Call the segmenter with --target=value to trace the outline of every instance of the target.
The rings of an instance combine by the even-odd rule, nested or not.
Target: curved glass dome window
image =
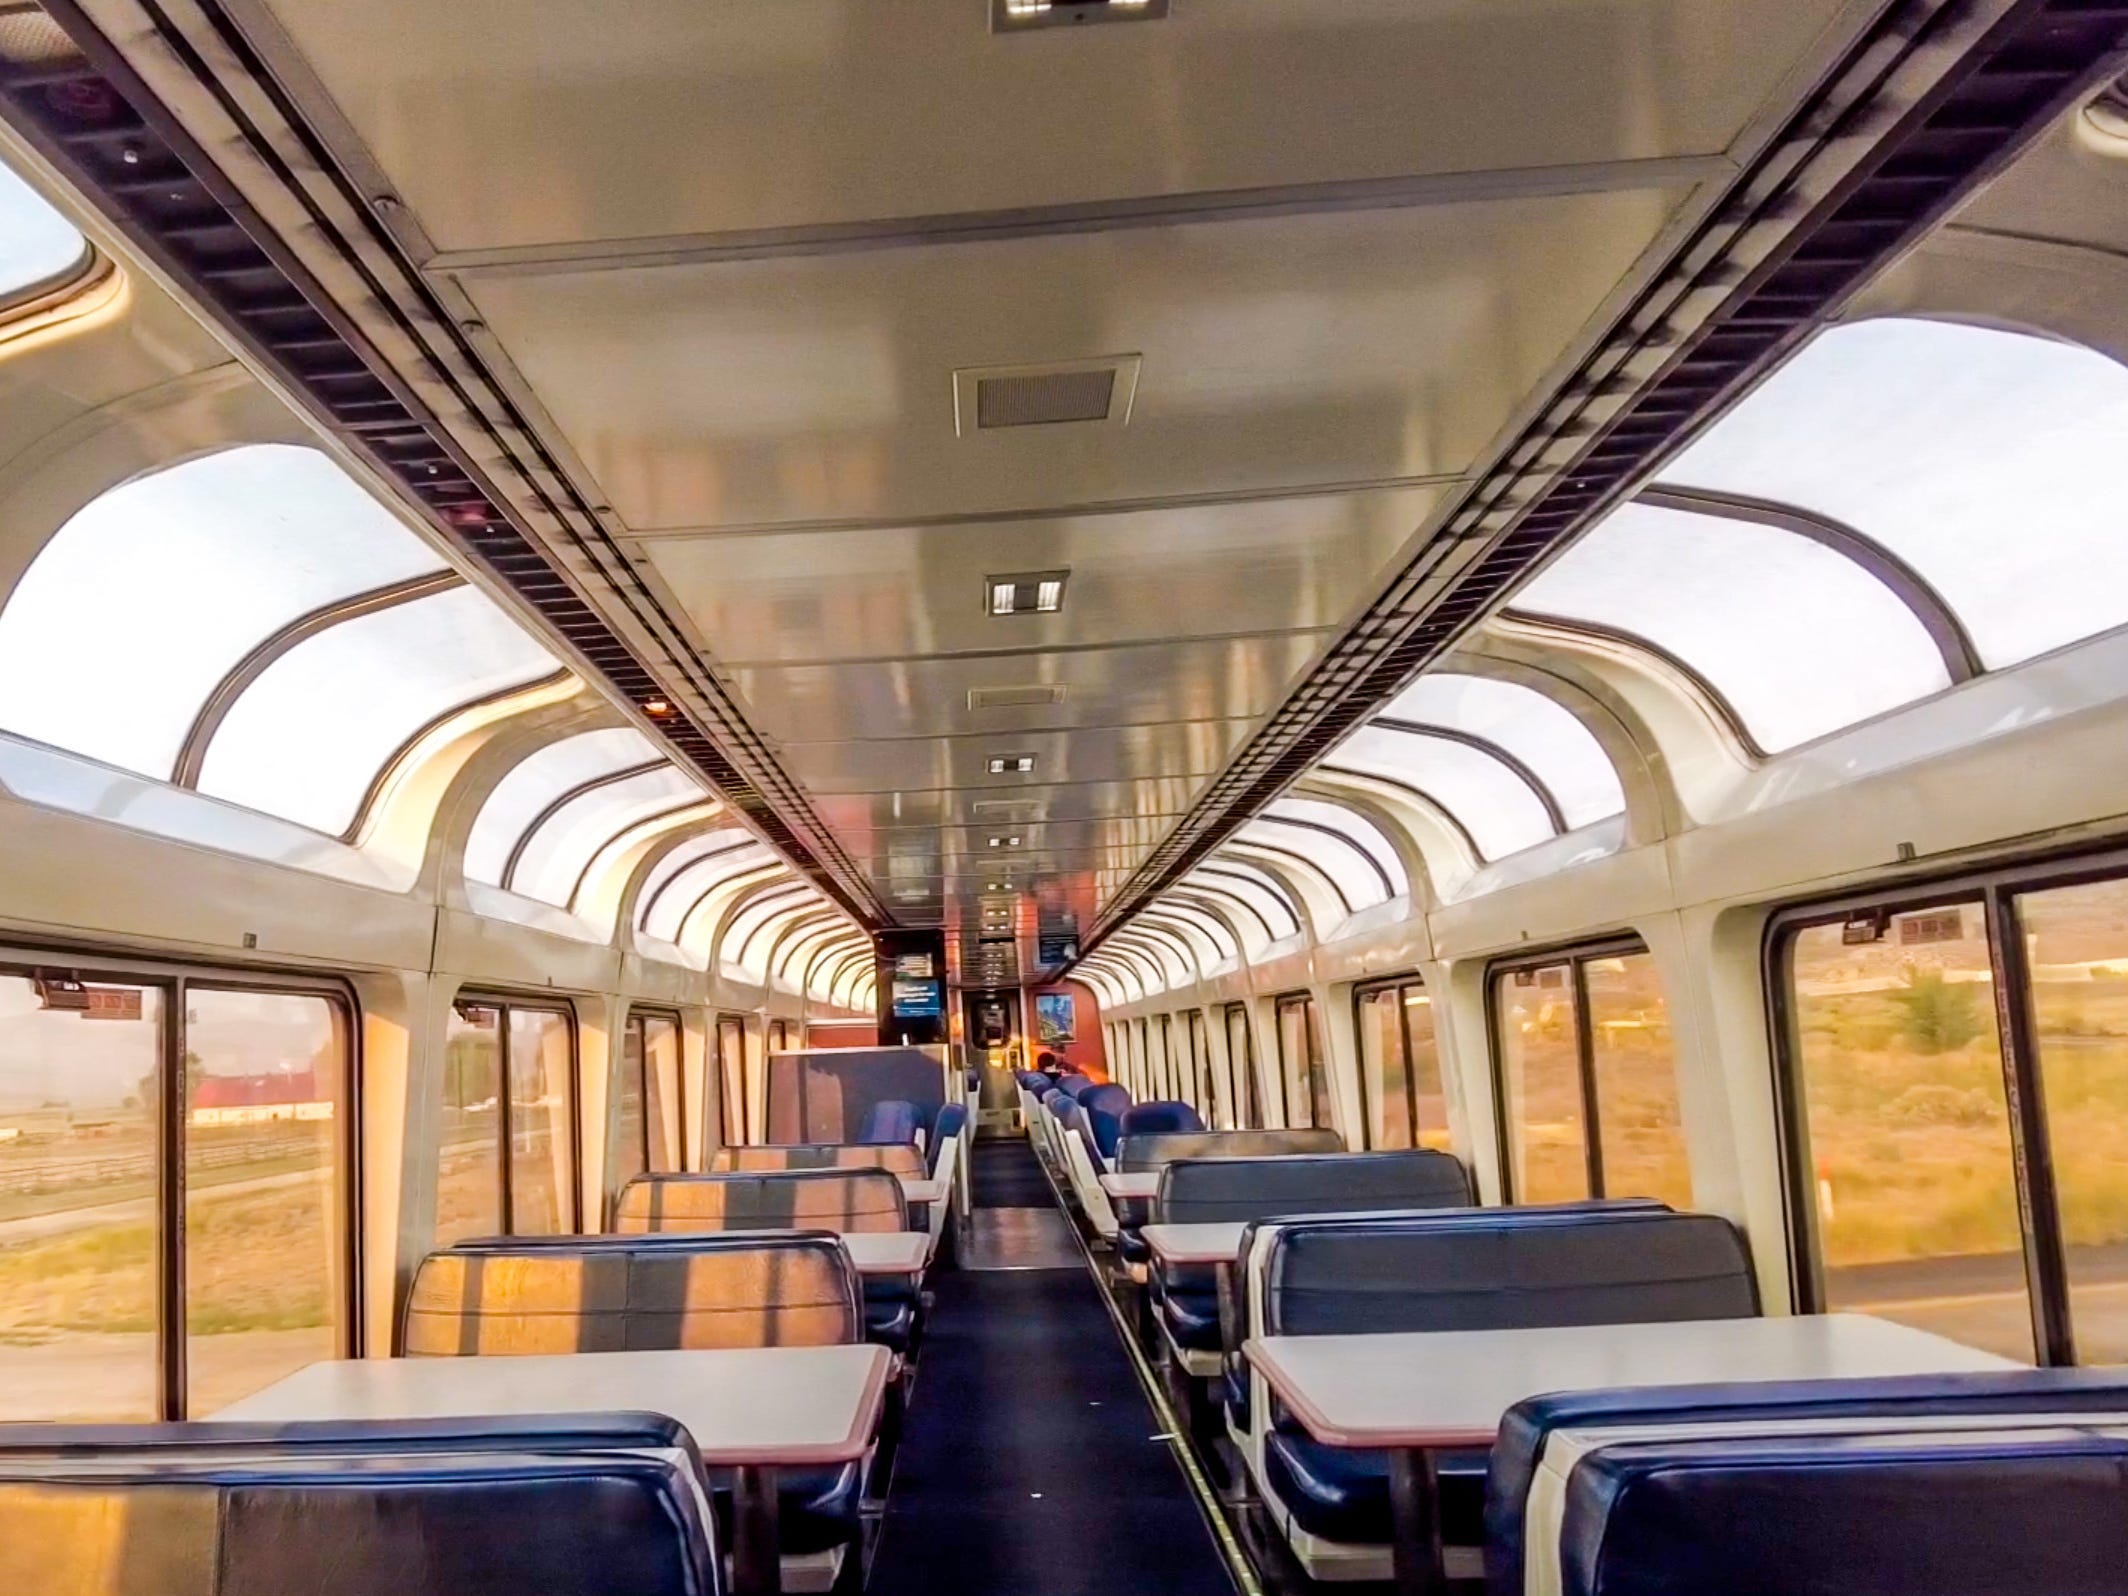
[[[1225,850],[1215,852],[1198,870],[1183,878],[1182,884],[1222,900],[1243,904],[1263,926],[1269,939],[1275,942],[1298,934],[1302,926],[1302,910],[1280,882],[1266,872]]]
[[[1348,827],[1329,818],[1349,816],[1337,806],[1282,798],[1240,829],[1236,840],[1286,860],[1301,862],[1329,881],[1348,914],[1387,901],[1403,890],[1401,868],[1392,873]]]
[[[1730,517],[1634,502],[1615,510],[1514,597],[1513,610],[1585,624],[1645,641],[1697,676],[1734,717],[1760,751],[1778,752],[1942,689],[1951,682],[1942,654],[1914,612],[1885,584],[1846,555],[1794,532]]]
[[[1988,327],[1918,319],[1881,319],[1835,327],[1820,335],[1662,471],[1661,482],[1775,501],[1843,524],[1898,556],[1940,594],[1969,633],[1986,668],[1998,668],[2128,622],[2128,367],[2082,346]]]
[[[285,653],[239,697],[207,749],[199,790],[335,835],[354,825],[373,783],[399,752],[428,728],[468,705],[528,686],[556,672],[554,660],[484,596],[466,586],[333,625]]]
[[[1578,828],[1623,812],[1624,798],[1617,773],[1597,739],[1573,713],[1540,691],[1513,682],[1446,671],[1423,674],[1394,699],[1373,723],[1400,729],[1431,729],[1476,742],[1529,784],[1563,829]]]
[[[646,877],[637,899],[637,930],[643,934],[670,942],[677,941],[686,919],[707,894],[731,879],[779,862],[771,850],[750,833],[738,827],[722,827],[689,839],[665,854]]]
[[[610,781],[630,770],[660,762],[649,740],[631,727],[579,733],[539,749],[517,764],[492,791],[471,828],[465,851],[465,874],[471,879],[498,887],[507,886],[511,865],[548,812],[591,783]]]
[[[0,162],[0,302],[20,300],[76,275],[86,266],[90,254],[86,240],[77,228],[9,167]]]
[[[591,864],[614,839],[634,827],[706,800],[706,789],[670,764],[663,762],[626,768],[611,778],[577,788],[556,805],[528,836],[511,867],[508,889],[566,908],[572,904]]]
[[[315,610],[416,577],[449,578],[442,560],[324,455],[313,449],[278,444],[235,447],[131,480],[100,495],[70,518],[38,553],[0,610],[0,728],[156,779],[173,779],[182,747],[210,696],[256,647]]]
[[[1529,781],[1496,755],[1446,735],[1377,721],[1355,731],[1324,762],[1325,771],[1362,774],[1408,789],[1433,803],[1462,833],[1480,859],[1492,860],[1544,841],[1557,830],[1539,794]]]

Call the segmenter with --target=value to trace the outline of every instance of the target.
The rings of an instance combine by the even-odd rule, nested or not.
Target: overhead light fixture
[[[1019,835],[992,835],[987,840],[987,845],[991,848],[1016,847],[1020,846],[1022,839]]]
[[[643,701],[642,706],[645,713],[653,717],[663,717],[672,713],[672,705],[667,699],[660,697],[652,697]]]
[[[992,32],[1003,33],[1079,24],[1155,19],[1168,15],[1170,0],[992,0],[991,17]]]
[[[1009,573],[985,577],[986,609],[993,616],[1004,616],[1022,613],[1052,613],[1060,610],[1069,569],[1039,572]]]
[[[1018,774],[1031,773],[1035,767],[1035,754],[1013,754],[990,757],[987,761],[987,772],[994,775],[1011,773]]]

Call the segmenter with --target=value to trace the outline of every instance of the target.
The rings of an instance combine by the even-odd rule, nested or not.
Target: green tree
[[[1974,983],[1950,983],[1939,969],[1908,966],[1904,973],[1904,988],[1892,994],[1903,1011],[1903,1027],[1907,1041],[1916,1052],[1931,1055],[1957,1050],[1981,1035],[1984,1025]]]

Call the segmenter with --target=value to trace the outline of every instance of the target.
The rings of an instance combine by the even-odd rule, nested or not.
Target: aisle
[[[1082,1259],[1065,1268],[946,1271],[935,1277],[937,1300],[927,1333],[918,1394],[909,1417],[869,1590],[876,1596],[1125,1596],[1233,1596],[1234,1586],[1139,1386]],[[1054,1206],[1031,1150],[1016,1142],[977,1144],[974,1168],[976,1208]]]

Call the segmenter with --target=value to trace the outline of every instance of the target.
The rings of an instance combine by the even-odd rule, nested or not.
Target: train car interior
[[[69,1596],[774,1596],[1443,1596],[2128,1596],[2128,0],[0,0],[0,1585]]]

